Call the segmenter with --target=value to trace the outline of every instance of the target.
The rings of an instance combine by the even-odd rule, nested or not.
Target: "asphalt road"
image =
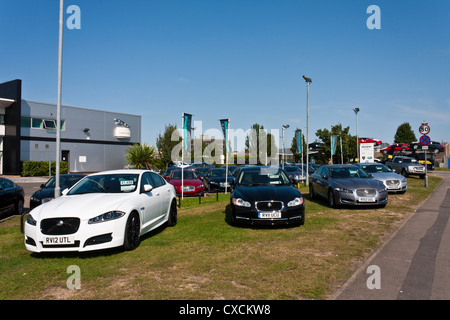
[[[445,178],[434,193],[416,211],[365,263],[338,291],[332,298],[337,300],[450,300],[450,225],[449,221],[450,209],[450,172],[435,173]]]

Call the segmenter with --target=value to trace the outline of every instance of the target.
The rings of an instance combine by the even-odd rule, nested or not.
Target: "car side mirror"
[[[66,195],[68,193],[69,189],[67,187],[66,189],[62,190],[61,194],[64,195]]]
[[[41,184],[40,187],[42,189],[46,188],[45,187],[45,184]]]
[[[375,177],[372,175],[374,174],[369,173],[368,176],[371,178]]]
[[[153,187],[151,185],[147,184],[145,184],[144,187],[144,192],[147,193],[153,190]]]
[[[322,175],[322,178],[327,180],[328,178],[328,176],[324,175]]]

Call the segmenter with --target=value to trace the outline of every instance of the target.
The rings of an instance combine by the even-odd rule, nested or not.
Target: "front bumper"
[[[268,212],[269,211],[258,211],[253,204],[251,207],[242,207],[231,204],[232,210],[233,219],[236,223],[240,224],[253,225],[265,225],[269,226],[282,225],[300,225],[304,223],[305,219],[305,208],[304,204],[294,207],[285,207],[280,210]],[[274,218],[269,217],[271,214],[278,217]]]
[[[25,222],[25,238],[24,240],[26,249],[32,252],[80,252],[98,250],[112,248],[122,246],[124,242],[125,228],[127,218],[127,214],[119,219],[95,224],[88,224],[88,220],[81,220],[78,229],[75,233],[63,234],[44,234],[41,229],[41,221],[37,221],[35,226]]]
[[[340,205],[363,206],[376,206],[383,205],[387,204],[388,200],[388,194],[387,190],[385,191],[381,191],[375,190],[373,194],[364,195],[358,194],[355,190],[351,193],[339,191],[334,191],[335,202]]]

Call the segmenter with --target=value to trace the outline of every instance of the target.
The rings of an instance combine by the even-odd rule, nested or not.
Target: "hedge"
[[[49,176],[49,161],[22,161],[22,171],[21,176]],[[63,160],[60,164],[60,174],[64,174],[68,173],[68,163]],[[51,176],[55,175],[56,171],[56,161],[51,161]]]

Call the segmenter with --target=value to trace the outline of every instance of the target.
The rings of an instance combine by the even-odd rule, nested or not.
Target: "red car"
[[[393,148],[393,152],[400,152],[407,151],[411,151],[411,150],[408,144],[404,143],[396,143],[392,145],[381,150],[379,150],[383,153],[388,153],[392,151]]]
[[[380,145],[381,145],[382,141],[377,139],[363,137],[359,137],[359,143],[374,143],[375,146]]]
[[[194,170],[183,170],[183,196],[204,196],[204,187],[203,182],[197,175]],[[181,186],[182,170],[173,170],[170,174],[169,178],[167,179],[169,183],[173,185],[175,189],[177,196],[181,196]]]

